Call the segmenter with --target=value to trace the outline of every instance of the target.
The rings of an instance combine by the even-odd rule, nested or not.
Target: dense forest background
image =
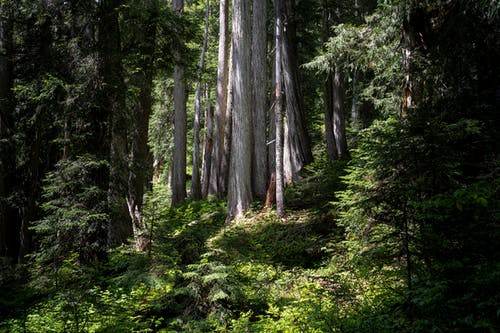
[[[497,0],[273,0],[69,0],[0,0],[0,332],[498,332],[500,328],[500,204],[499,114],[500,4]]]

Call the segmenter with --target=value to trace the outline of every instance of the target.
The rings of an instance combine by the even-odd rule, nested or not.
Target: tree
[[[10,138],[12,126],[13,94],[12,95],[13,82],[12,45],[13,41],[12,30],[11,11],[7,4],[0,3],[0,157],[0,257],[13,257],[12,246],[10,239],[13,235],[9,230],[9,224],[13,224],[9,219],[9,205],[7,201],[8,191],[10,190],[9,179],[15,164],[13,159]]]
[[[275,54],[275,100],[274,104],[276,140],[275,145],[275,156],[276,160],[275,165],[276,166],[275,173],[276,191],[275,189],[276,199],[276,209],[278,217],[283,217],[285,213],[284,208],[284,168],[283,157],[284,135],[282,105],[282,73],[281,69],[282,35],[282,17],[278,14],[280,13],[279,8],[281,0],[276,0],[275,3],[276,14],[275,25],[275,43],[276,47]]]
[[[282,64],[286,101],[285,143],[284,163],[286,182],[293,182],[298,176],[298,174],[305,165],[313,161],[309,138],[306,127],[305,118],[298,74],[298,67],[296,59],[295,40],[294,3],[292,0],[284,0],[277,9],[279,15],[283,17],[283,25]]]
[[[253,200],[251,175],[252,159],[252,93],[251,84],[252,80],[251,69],[251,6],[249,2],[244,0],[235,0],[233,4],[232,43],[233,55],[232,72],[233,80],[234,108],[232,124],[232,132],[228,194],[228,220],[242,216],[243,212],[247,210]]]
[[[252,178],[253,180],[253,187],[256,197],[262,200],[265,198],[268,178],[267,145],[266,125],[267,105],[266,101],[267,85],[266,65],[267,61],[267,19],[267,0],[253,0],[253,21],[252,52],[253,84],[253,128],[254,138]]]
[[[191,190],[191,197],[196,200],[200,200],[202,196],[201,191],[200,166],[200,152],[199,143],[200,121],[200,113],[202,77],[203,71],[204,69],[205,55],[207,48],[209,28],[210,8],[210,2],[207,0],[206,4],[204,32],[201,52],[197,76],[198,80],[195,95],[195,103],[194,122],[193,127],[194,131],[193,138],[193,158]]]
[[[102,0],[99,5],[100,14],[99,35],[100,71],[103,80],[102,95],[102,111],[108,115],[110,128],[109,149],[109,163],[110,167],[108,201],[110,212],[110,223],[108,231],[108,241],[110,246],[115,246],[125,242],[133,233],[132,226],[126,202],[128,187],[127,138],[128,131],[125,98],[125,87],[123,77],[123,69],[121,59],[121,37],[117,11],[122,2],[118,0]]]
[[[344,158],[348,156],[347,140],[346,135],[345,106],[344,76],[341,68],[336,64],[332,83],[333,91],[333,127],[335,139],[337,157]]]
[[[173,207],[185,201],[186,196],[186,148],[187,142],[186,121],[186,94],[185,71],[179,44],[174,51],[174,59],[175,63],[174,70],[174,146],[172,160],[172,178],[171,185],[172,197],[171,201]],[[176,16],[181,17],[184,9],[184,0],[173,0],[172,5],[172,10]],[[182,29],[180,25],[175,28],[178,34],[182,34]]]
[[[128,191],[127,202],[132,225],[136,249],[143,250],[150,245],[146,236],[147,227],[143,217],[143,198],[151,162],[151,158],[148,146],[149,122],[152,109],[152,92],[154,72],[154,56],[156,45],[157,21],[159,14],[157,0],[146,0],[141,8],[145,13],[139,19],[138,24],[134,24],[133,17],[127,26],[133,28],[129,38],[134,39],[132,44],[138,44],[137,54],[132,55],[138,58],[135,62],[136,67],[130,83],[138,88],[138,94],[132,107],[134,122],[132,126],[132,137],[130,157],[130,170],[128,182]],[[136,35],[139,30],[144,34]]]
[[[216,104],[215,109],[214,140],[213,156],[211,165],[209,193],[220,196],[224,193],[223,186],[225,176],[223,172],[223,166],[225,138],[225,130],[226,126],[230,126],[226,117],[228,101],[229,65],[229,47],[230,43],[229,34],[229,0],[220,0],[219,19],[219,32],[218,55]]]

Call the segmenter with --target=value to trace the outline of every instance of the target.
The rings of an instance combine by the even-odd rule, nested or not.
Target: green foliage
[[[86,155],[73,160],[63,160],[56,165],[56,170],[47,174],[45,182],[42,207],[45,213],[44,219],[37,221],[33,228],[40,238],[40,251],[34,254],[37,262],[43,266],[49,263],[56,268],[73,253],[77,253],[80,261],[85,262],[95,260],[106,251],[106,242],[100,237],[107,226],[108,217],[107,210],[107,194],[106,189],[101,188],[98,179],[106,179],[108,167],[107,162],[96,160],[94,156]]]

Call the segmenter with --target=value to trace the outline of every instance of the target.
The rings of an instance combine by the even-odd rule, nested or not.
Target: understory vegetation
[[[445,332],[483,329],[494,333],[498,312],[493,307],[499,304],[495,291],[498,283],[499,269],[493,267],[493,274],[477,282],[476,288],[488,287],[491,294],[490,304],[480,303],[475,305],[478,309],[466,315],[456,307],[475,294],[450,297],[445,280],[431,284],[423,280],[409,296],[404,281],[405,271],[400,259],[387,260],[397,246],[390,244],[373,252],[373,245],[356,243],[342,221],[338,198],[346,195],[346,185],[339,180],[345,173],[345,163],[339,162],[333,167],[315,165],[305,172],[301,181],[287,191],[288,208],[285,219],[278,218],[273,210],[269,210],[256,203],[246,217],[230,224],[225,224],[225,202],[215,199],[188,202],[173,209],[157,204],[166,198],[167,190],[158,186],[148,198],[145,211],[153,244],[149,252],[137,252],[125,245],[109,253],[109,261],[94,266],[80,265],[75,254],[56,266],[21,265],[1,276],[3,294],[0,312],[6,314],[0,325],[0,331],[9,332],[329,332]],[[438,305],[445,321],[441,321],[432,313],[424,314],[426,307]],[[413,320],[407,314],[409,304],[419,315]],[[448,303],[441,303],[441,297],[448,297]],[[497,314],[488,314],[488,308]],[[411,295],[411,304],[406,303]]]

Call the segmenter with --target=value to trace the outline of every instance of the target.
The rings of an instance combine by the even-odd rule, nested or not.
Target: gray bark
[[[197,78],[198,80],[195,95],[195,108],[193,128],[194,133],[193,136],[193,158],[191,190],[191,196],[194,200],[198,200],[202,198],[201,190],[200,167],[200,152],[199,143],[200,121],[200,107],[202,76],[204,65],[205,55],[207,47],[209,27],[210,7],[209,0],[206,0],[206,13],[205,20],[204,35],[198,69]]]
[[[225,121],[223,150],[221,162],[220,173],[218,179],[218,183],[219,195],[221,196],[227,193],[227,189],[229,169],[229,162],[231,150],[231,146],[233,123],[232,125],[233,117],[233,82],[232,69],[230,69],[229,76],[227,101]],[[229,64],[233,63],[232,62],[233,49],[231,45],[230,51]]]
[[[223,179],[223,157],[224,153],[226,120],[228,92],[229,68],[229,0],[220,0],[219,25],[219,35],[217,79],[217,89],[215,113],[214,142],[214,146],[213,157],[211,165],[211,172],[209,193],[221,197],[224,189],[219,186],[226,182]]]
[[[253,198],[252,193],[251,175],[252,157],[252,95],[251,84],[252,80],[251,67],[251,2],[244,0],[234,0],[233,5],[232,43],[233,47],[233,92],[234,104],[232,138],[229,175],[227,221],[237,218],[242,217],[244,212],[248,209]]]
[[[344,158],[348,156],[345,122],[345,110],[344,81],[344,77],[342,71],[336,66],[333,83],[333,122],[335,139],[337,154],[339,158]]]
[[[253,175],[253,186],[256,197],[263,200],[266,195],[268,176],[267,145],[266,144],[266,93],[267,89],[266,85],[267,81],[266,73],[267,39],[267,27],[266,23],[267,5],[267,0],[253,0],[253,34],[252,43],[253,87],[253,116],[254,138]]]
[[[203,142],[203,160],[201,178],[201,192],[202,198],[206,198],[208,194],[208,190],[211,177],[211,167],[213,147],[213,126],[214,111],[209,99],[209,92],[210,90],[207,84],[205,86],[205,99],[206,103],[205,114],[205,130]]]
[[[290,157],[285,156],[285,174],[291,175],[287,178],[287,182],[293,182],[297,177],[302,168],[313,160],[310,142],[305,124],[305,118],[298,74],[298,67],[296,59],[296,52],[294,47],[295,29],[293,19],[293,0],[283,0],[281,7],[276,9],[283,18],[282,65],[286,102],[285,147],[285,152],[288,148],[290,154],[284,153]]]
[[[275,128],[276,138],[275,147],[276,167],[275,171],[276,187],[276,211],[278,217],[284,217],[285,213],[284,206],[285,208],[284,197],[284,179],[283,146],[284,142],[282,104],[282,83],[281,62],[282,24],[280,15],[277,15],[275,25],[275,42],[276,46],[275,59],[275,103],[274,107],[275,119]],[[278,7],[281,0],[276,0],[275,6]]]
[[[171,185],[172,197],[171,201],[173,207],[185,201],[186,195],[186,147],[187,143],[186,122],[186,94],[185,69],[181,58],[180,49],[174,50],[174,59],[175,63],[174,70],[174,143],[172,163],[172,180]],[[184,0],[173,0],[172,6],[174,14],[178,16],[182,15],[184,4]],[[181,30],[178,26],[177,30],[180,32]]]

